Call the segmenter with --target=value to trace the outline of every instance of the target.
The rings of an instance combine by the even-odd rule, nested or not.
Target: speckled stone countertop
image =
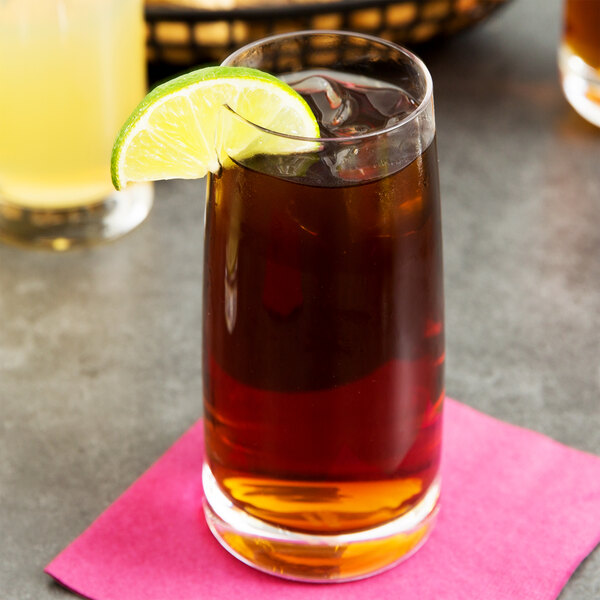
[[[420,52],[432,71],[435,89],[443,207],[447,325],[447,390],[451,396],[496,417],[546,434],[559,441],[600,456],[600,131],[580,119],[561,96],[556,67],[556,50],[560,27],[560,0],[515,0],[480,26],[447,42]],[[78,535],[201,415],[201,295],[204,182],[169,182],[156,185],[156,204],[147,222],[129,236],[106,246],[60,254],[0,247],[0,598],[10,600],[73,598],[41,572],[45,564]],[[600,549],[596,549],[566,585],[560,600],[597,600],[600,596]]]

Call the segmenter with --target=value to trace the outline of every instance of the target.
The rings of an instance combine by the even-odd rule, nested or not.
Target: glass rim
[[[425,86],[425,92],[422,99],[411,113],[389,127],[355,135],[340,137],[309,137],[283,133],[272,130],[247,119],[225,104],[224,107],[248,124],[268,134],[293,140],[304,142],[329,143],[333,142],[342,143],[364,140],[397,131],[420,116],[428,107],[432,101],[433,91],[433,82],[431,74],[422,59],[406,48],[393,42],[367,34],[331,29],[321,30],[302,30],[277,34],[265,37],[247,44],[234,51],[222,61],[221,66],[236,66],[229,63],[243,53],[255,47],[261,46],[266,43],[304,36],[325,35],[334,35],[347,38],[354,37],[383,45],[403,55],[416,65],[424,76]]]

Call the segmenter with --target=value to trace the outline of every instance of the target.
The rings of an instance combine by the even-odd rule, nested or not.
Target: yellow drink
[[[152,205],[152,189],[148,186],[116,194],[110,182],[110,158],[113,141],[122,124],[146,92],[146,78],[142,0],[0,0],[0,239],[61,250],[119,236],[133,229],[146,217]]]
[[[0,5],[0,156],[0,193],[8,200],[22,206],[38,208],[60,208],[83,205],[100,199],[111,191],[109,163],[112,144],[120,126],[145,93],[143,25],[140,2],[125,0],[4,0]]]

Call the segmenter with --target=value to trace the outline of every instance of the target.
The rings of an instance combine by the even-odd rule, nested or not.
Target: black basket
[[[400,44],[415,45],[455,33],[477,23],[508,0],[345,0],[334,2],[311,4],[297,4],[224,10],[207,10],[148,5],[145,12],[148,31],[147,44],[149,62],[185,66],[207,63],[219,63],[232,51],[245,44],[272,34],[309,29],[339,29],[371,34]]]

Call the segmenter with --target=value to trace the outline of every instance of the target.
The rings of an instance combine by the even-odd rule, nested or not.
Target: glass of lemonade
[[[564,0],[564,24],[562,40],[559,51],[559,66],[563,91],[568,101],[579,114],[591,123],[600,127],[600,0]]]
[[[110,153],[115,136],[123,121],[145,94],[146,88],[142,0],[2,0],[0,6],[0,80],[0,239],[61,250],[119,236],[135,227],[147,216],[152,204],[151,184],[133,186],[123,192],[115,192],[110,182]]]
[[[408,51],[377,38],[342,32],[301,32],[268,38],[235,51],[223,65],[252,67],[275,74],[299,92],[313,109],[321,129],[321,138],[296,138],[304,152],[274,156],[255,149],[209,177],[206,216],[203,359],[206,460],[204,466],[205,512],[209,526],[222,545],[241,560],[261,570],[287,578],[308,581],[342,581],[362,578],[389,568],[417,550],[426,539],[438,514],[444,373],[444,333],[440,207],[431,76],[422,62]],[[231,110],[222,111],[223,118],[240,122],[222,126],[222,131],[256,127]],[[263,142],[280,134],[262,128]]]

